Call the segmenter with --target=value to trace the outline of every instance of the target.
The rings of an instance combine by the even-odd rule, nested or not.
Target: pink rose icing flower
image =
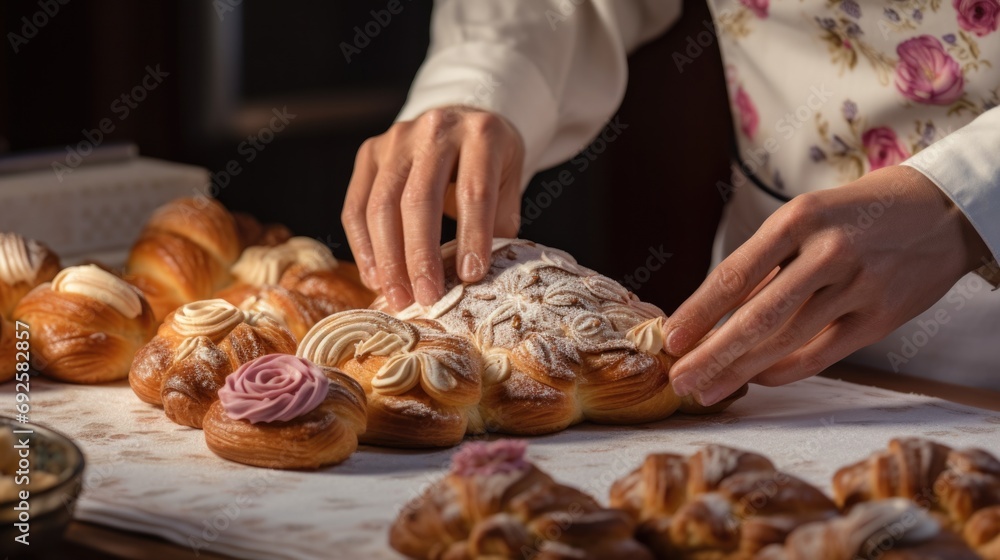
[[[757,18],[766,19],[768,15],[769,0],[740,0],[740,3],[749,9]]]
[[[322,403],[328,394],[329,380],[320,367],[309,361],[295,356],[282,354],[273,354],[260,357],[244,364],[226,378],[225,385],[219,389],[218,396],[224,410],[230,418],[247,420],[254,424],[279,421],[290,421],[312,411]]]
[[[953,5],[957,13],[957,22],[962,29],[971,32],[980,37],[984,36],[997,30],[1000,13],[1000,0],[953,0]]]
[[[961,97],[964,89],[964,78],[959,65],[944,49],[940,41],[933,36],[923,35],[900,43],[897,47],[899,62],[896,68],[896,87],[905,97],[915,102],[938,105],[949,105]]]
[[[735,96],[734,103],[737,110],[740,123],[740,129],[746,137],[752,140],[757,130],[759,123],[759,116],[754,104],[744,89],[740,85],[737,89]]]
[[[529,465],[524,458],[527,444],[524,440],[505,439],[492,442],[473,442],[467,443],[452,457],[451,472],[460,476],[488,476],[525,470]]]
[[[895,132],[890,127],[877,127],[865,131],[862,136],[862,142],[872,171],[885,167],[898,164],[908,158],[909,154],[905,147],[900,143]]]

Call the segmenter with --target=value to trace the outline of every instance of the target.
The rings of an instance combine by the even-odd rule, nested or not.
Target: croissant
[[[208,298],[231,281],[229,269],[239,256],[243,248],[235,219],[220,203],[206,197],[178,199],[158,209],[150,219],[131,251],[126,266],[126,279],[141,289],[149,301],[158,320],[162,320],[166,315],[183,304]]]
[[[802,524],[831,517],[837,513],[835,504],[820,491],[806,482],[777,470],[771,462],[762,455],[710,444],[689,458],[668,454],[650,454],[640,467],[613,484],[610,494],[610,506],[626,511],[638,524],[637,539],[651,549],[658,558],[737,559],[750,558],[767,545],[781,543],[792,530]]]
[[[16,233],[0,233],[0,316],[10,318],[16,305],[28,292],[41,283],[51,281],[61,268],[58,257],[46,246],[38,241],[26,239]]]
[[[776,544],[765,549],[757,556],[757,560],[852,560],[863,558],[890,560],[970,560],[981,558],[955,534],[942,528],[936,519],[914,503],[901,497],[858,504],[845,516],[801,526],[789,535],[784,545]]]
[[[887,450],[877,452],[864,460],[836,471],[833,481],[835,500],[844,509],[861,502],[896,497],[909,498],[939,514],[950,528],[958,531],[977,510],[1000,503],[1000,461],[988,453],[977,449],[955,450],[945,445],[921,438],[901,438],[891,440]]]
[[[362,443],[408,447],[456,446],[469,433],[483,430],[476,408],[481,398],[482,360],[466,338],[446,333],[440,326],[430,321],[405,322],[384,313],[372,310],[353,310],[335,314],[317,323],[299,344],[297,355],[319,365],[341,369],[361,384],[368,400],[367,430],[361,437]]]
[[[453,456],[450,473],[405,506],[390,529],[389,543],[394,549],[411,558],[451,560],[493,559],[596,560],[623,558],[634,560],[649,560],[653,558],[647,549],[633,539],[634,524],[628,516],[619,511],[603,508],[591,497],[574,488],[560,484],[524,459],[525,444],[518,441],[503,440],[491,443],[467,443]]]
[[[470,284],[461,283],[455,271],[455,243],[443,245],[447,294],[430,308],[416,304],[396,314],[398,318],[435,320],[451,333],[469,338],[487,363],[480,409],[487,430],[513,434],[545,434],[585,420],[615,424],[636,424],[663,419],[679,409],[686,412],[720,410],[744,393],[746,388],[709,410],[698,406],[693,400],[678,398],[671,387],[667,373],[674,360],[663,351],[662,327],[665,317],[662,311],[638,298],[615,281],[577,264],[570,255],[521,239],[495,239],[491,267],[483,280]],[[371,305],[372,309],[388,310],[384,296]]]
[[[126,378],[134,353],[154,336],[155,320],[151,308],[139,291],[121,279],[93,265],[66,268],[56,275],[52,282],[39,285],[20,301],[14,312],[14,319],[28,325],[31,335],[31,362],[35,368],[53,379],[78,383],[100,383]]]
[[[280,245],[272,247],[249,247],[231,269],[236,282],[219,293],[219,297],[239,306],[249,298],[258,296],[261,289],[267,286],[279,286],[309,298],[324,317],[340,311],[367,307],[376,296],[360,283],[352,269],[353,265],[338,262],[327,247],[314,239],[303,237],[295,237]]]
[[[233,461],[265,468],[300,469],[313,469],[343,461],[358,448],[358,434],[364,432],[366,418],[364,393],[359,384],[345,374],[332,368],[321,368],[306,360],[285,354],[273,354],[260,357],[244,364],[227,378],[218,393],[219,398],[210,408],[204,420],[204,432],[208,447],[219,456]]]
[[[0,382],[4,382],[14,378],[16,373],[18,360],[17,359],[16,334],[15,325],[0,314]]]
[[[184,305],[167,316],[154,338],[137,352],[128,375],[130,384],[136,395],[145,402],[162,406],[167,416],[178,424],[200,428],[208,408],[218,399],[217,393],[228,375],[245,363],[267,354],[295,352],[295,339],[285,327],[267,314],[249,314],[222,300],[205,300]]]

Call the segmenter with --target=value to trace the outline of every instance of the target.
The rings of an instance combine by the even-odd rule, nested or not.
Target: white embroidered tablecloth
[[[318,472],[289,472],[253,468],[219,459],[206,448],[202,432],[171,423],[160,410],[138,401],[125,382],[108,386],[73,386],[32,379],[32,419],[76,438],[88,460],[83,493],[75,514],[80,520],[157,535],[191,549],[248,558],[398,558],[387,545],[387,530],[400,507],[424,487],[441,477],[454,450],[406,451],[362,446],[346,463]],[[749,394],[725,412],[711,416],[676,416],[654,424],[629,427],[581,425],[557,434],[530,439],[529,458],[560,481],[586,490],[605,502],[611,482],[637,466],[648,453],[667,451],[687,454],[710,442],[758,451],[770,457],[778,466],[828,490],[833,471],[886,445],[891,437],[913,435],[932,437],[956,447],[976,446],[1000,453],[1000,413],[962,406],[930,397],[904,394],[815,377],[789,386],[770,389],[753,386]],[[13,407],[13,384],[0,387],[1,398]]]

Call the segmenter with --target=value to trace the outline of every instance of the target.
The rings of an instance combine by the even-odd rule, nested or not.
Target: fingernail
[[[690,333],[683,327],[675,327],[669,332],[665,341],[665,346],[668,353],[672,355],[677,356],[683,353],[690,343]]]
[[[374,290],[379,290],[379,285],[376,272],[374,267],[366,267],[361,270],[362,276],[363,281],[369,289]]]
[[[724,398],[726,395],[724,387],[710,387],[700,393],[697,397],[697,399],[702,406],[710,406],[715,404]]]
[[[384,291],[385,296],[391,307],[398,311],[403,309],[412,303],[412,297],[409,291],[401,284],[390,284]]]
[[[439,300],[443,294],[439,290],[433,281],[429,278],[425,276],[419,276],[413,281],[414,290],[417,301],[422,305],[428,306],[433,304]]]
[[[682,397],[688,396],[695,387],[697,381],[696,379],[696,375],[692,374],[685,374],[677,377],[671,382],[674,391],[677,396]]]
[[[461,272],[462,279],[476,278],[477,279],[482,275],[483,267],[483,263],[479,256],[471,252],[466,254],[462,261]]]

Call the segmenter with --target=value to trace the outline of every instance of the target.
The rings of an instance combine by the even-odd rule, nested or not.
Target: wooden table
[[[156,538],[136,533],[121,531],[83,522],[74,522],[69,528],[61,551],[65,557],[84,560],[97,559],[117,559],[138,560],[168,558],[208,560],[220,559],[225,557],[205,552],[196,556],[193,551]],[[1000,391],[995,391],[959,386],[943,382],[926,380],[847,364],[836,364],[821,375],[827,377],[907,393],[918,393],[970,406],[1000,411]]]

